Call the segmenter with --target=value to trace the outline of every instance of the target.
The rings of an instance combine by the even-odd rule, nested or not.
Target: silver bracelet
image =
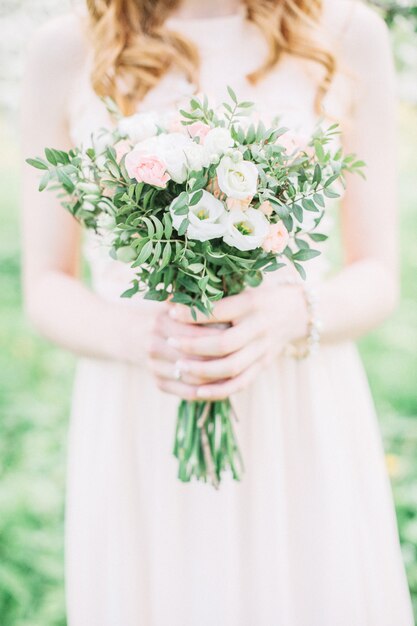
[[[306,306],[308,318],[307,327],[307,336],[303,339],[301,339],[287,345],[283,351],[283,355],[289,357],[299,360],[304,359],[316,351],[319,345],[320,341],[321,322],[318,317],[318,303],[317,292],[313,287],[302,280],[295,277],[291,277],[280,281],[280,284],[297,286],[301,287]]]

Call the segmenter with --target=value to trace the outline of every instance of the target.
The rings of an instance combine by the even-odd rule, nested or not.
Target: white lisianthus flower
[[[157,117],[154,113],[148,112],[150,113],[138,113],[121,119],[118,124],[118,129],[121,135],[130,139],[134,144],[156,135],[158,131]]]
[[[187,231],[187,236],[191,239],[205,241],[223,236],[226,228],[223,222],[226,212],[223,203],[217,199],[210,193],[204,190],[202,197],[197,204],[189,207],[188,215],[176,215],[173,209],[174,200],[169,209],[172,219],[174,228],[178,230],[183,220],[187,217],[190,222]]]
[[[261,247],[269,232],[269,221],[262,212],[256,209],[249,208],[244,211],[240,210],[234,210],[227,213],[223,219],[224,224],[226,228],[226,232],[223,238],[227,244],[242,251],[252,250]]]
[[[256,165],[250,161],[242,160],[236,163],[229,156],[224,156],[216,169],[218,184],[222,192],[230,198],[241,200],[251,197],[255,194],[257,189],[258,173]]]
[[[221,156],[230,148],[234,145],[234,141],[229,130],[221,127],[216,127],[209,130],[204,139],[204,146],[206,153],[208,159]]]

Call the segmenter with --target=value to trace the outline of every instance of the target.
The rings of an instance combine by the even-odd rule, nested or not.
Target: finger
[[[191,357],[170,344],[170,340],[158,335],[153,335],[149,340],[146,351],[149,359],[151,360],[155,359],[164,360],[172,363],[176,363],[179,361],[187,359],[188,360],[192,359],[198,361],[206,360],[207,357],[196,355]]]
[[[238,376],[223,382],[200,386],[197,391],[197,398],[200,400],[210,400],[212,401],[225,399],[248,386],[253,381],[263,368],[264,366],[263,360],[259,360],[252,365]]]
[[[255,362],[264,357],[267,351],[268,346],[265,339],[260,339],[250,343],[240,350],[226,357],[219,359],[212,359],[203,361],[189,360],[179,360],[177,366],[182,375],[185,381],[185,376],[189,376],[195,381],[203,382],[234,378],[238,376]]]
[[[189,324],[200,324],[223,323],[233,322],[240,318],[252,310],[254,301],[252,292],[249,290],[237,295],[227,297],[214,304],[213,312],[209,317],[198,311],[196,313],[196,320],[193,319],[190,308],[186,306],[178,304],[171,304],[169,312],[170,318]]]
[[[169,338],[168,342],[171,347],[187,355],[194,356],[217,357],[226,356],[236,351],[241,349],[246,345],[257,338],[261,337],[265,334],[266,326],[265,320],[261,314],[257,313],[243,318],[239,323],[212,336],[190,337],[177,336]]]
[[[160,390],[167,393],[172,394],[180,398],[185,400],[194,401],[198,399],[197,395],[197,391],[198,387],[186,384],[179,381],[174,381],[163,378],[157,378],[157,385]]]
[[[173,319],[166,313],[163,315],[159,316],[155,321],[153,332],[164,337],[179,336],[193,337],[212,336],[221,333],[222,329],[213,328],[208,325],[201,325],[189,324],[177,321]]]
[[[163,359],[169,362],[175,362],[184,357],[184,353],[173,347],[167,343],[166,339],[158,335],[155,334],[150,337],[147,347],[147,354],[150,359]]]
[[[206,383],[207,380],[197,375],[182,371],[178,363],[156,358],[149,361],[149,369],[157,379],[166,379],[171,381],[175,381],[198,387],[199,386]]]

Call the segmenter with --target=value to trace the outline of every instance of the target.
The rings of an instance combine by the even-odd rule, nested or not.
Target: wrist
[[[110,302],[107,306],[106,311],[109,341],[106,347],[108,354],[108,358],[114,360],[134,365],[139,365],[145,363],[146,347],[146,342],[151,338],[154,321],[154,317],[127,302],[122,304]]]
[[[302,282],[298,279],[286,279],[284,283],[292,287],[292,297],[289,297],[290,303],[289,317],[290,319],[287,343],[284,349],[284,355],[299,359],[307,358],[317,347],[320,339],[320,330],[321,326],[318,316],[317,294],[315,289],[306,282]]]
[[[288,343],[300,341],[307,337],[309,328],[309,315],[304,291],[302,285],[298,284],[286,285],[286,293],[285,297],[288,304],[287,327],[286,337],[285,338]]]

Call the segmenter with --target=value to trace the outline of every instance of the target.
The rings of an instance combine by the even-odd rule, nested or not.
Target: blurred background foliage
[[[3,148],[0,152],[0,288],[1,298],[0,321],[0,379],[0,626],[65,626],[63,580],[63,530],[65,475],[65,448],[74,359],[40,338],[30,329],[21,312],[19,220],[20,171],[16,125],[16,108],[24,45],[35,27],[50,15],[67,10],[72,2],[64,0],[0,0],[0,59],[0,133]],[[401,238],[403,295],[399,310],[385,325],[359,343],[373,391],[384,436],[388,468],[392,481],[404,558],[417,616],[417,372],[417,225],[415,217],[417,199],[415,147],[417,143],[417,61],[417,4],[372,0],[372,4],[383,14],[390,26],[398,71],[398,88],[401,100],[399,121],[400,149]]]

